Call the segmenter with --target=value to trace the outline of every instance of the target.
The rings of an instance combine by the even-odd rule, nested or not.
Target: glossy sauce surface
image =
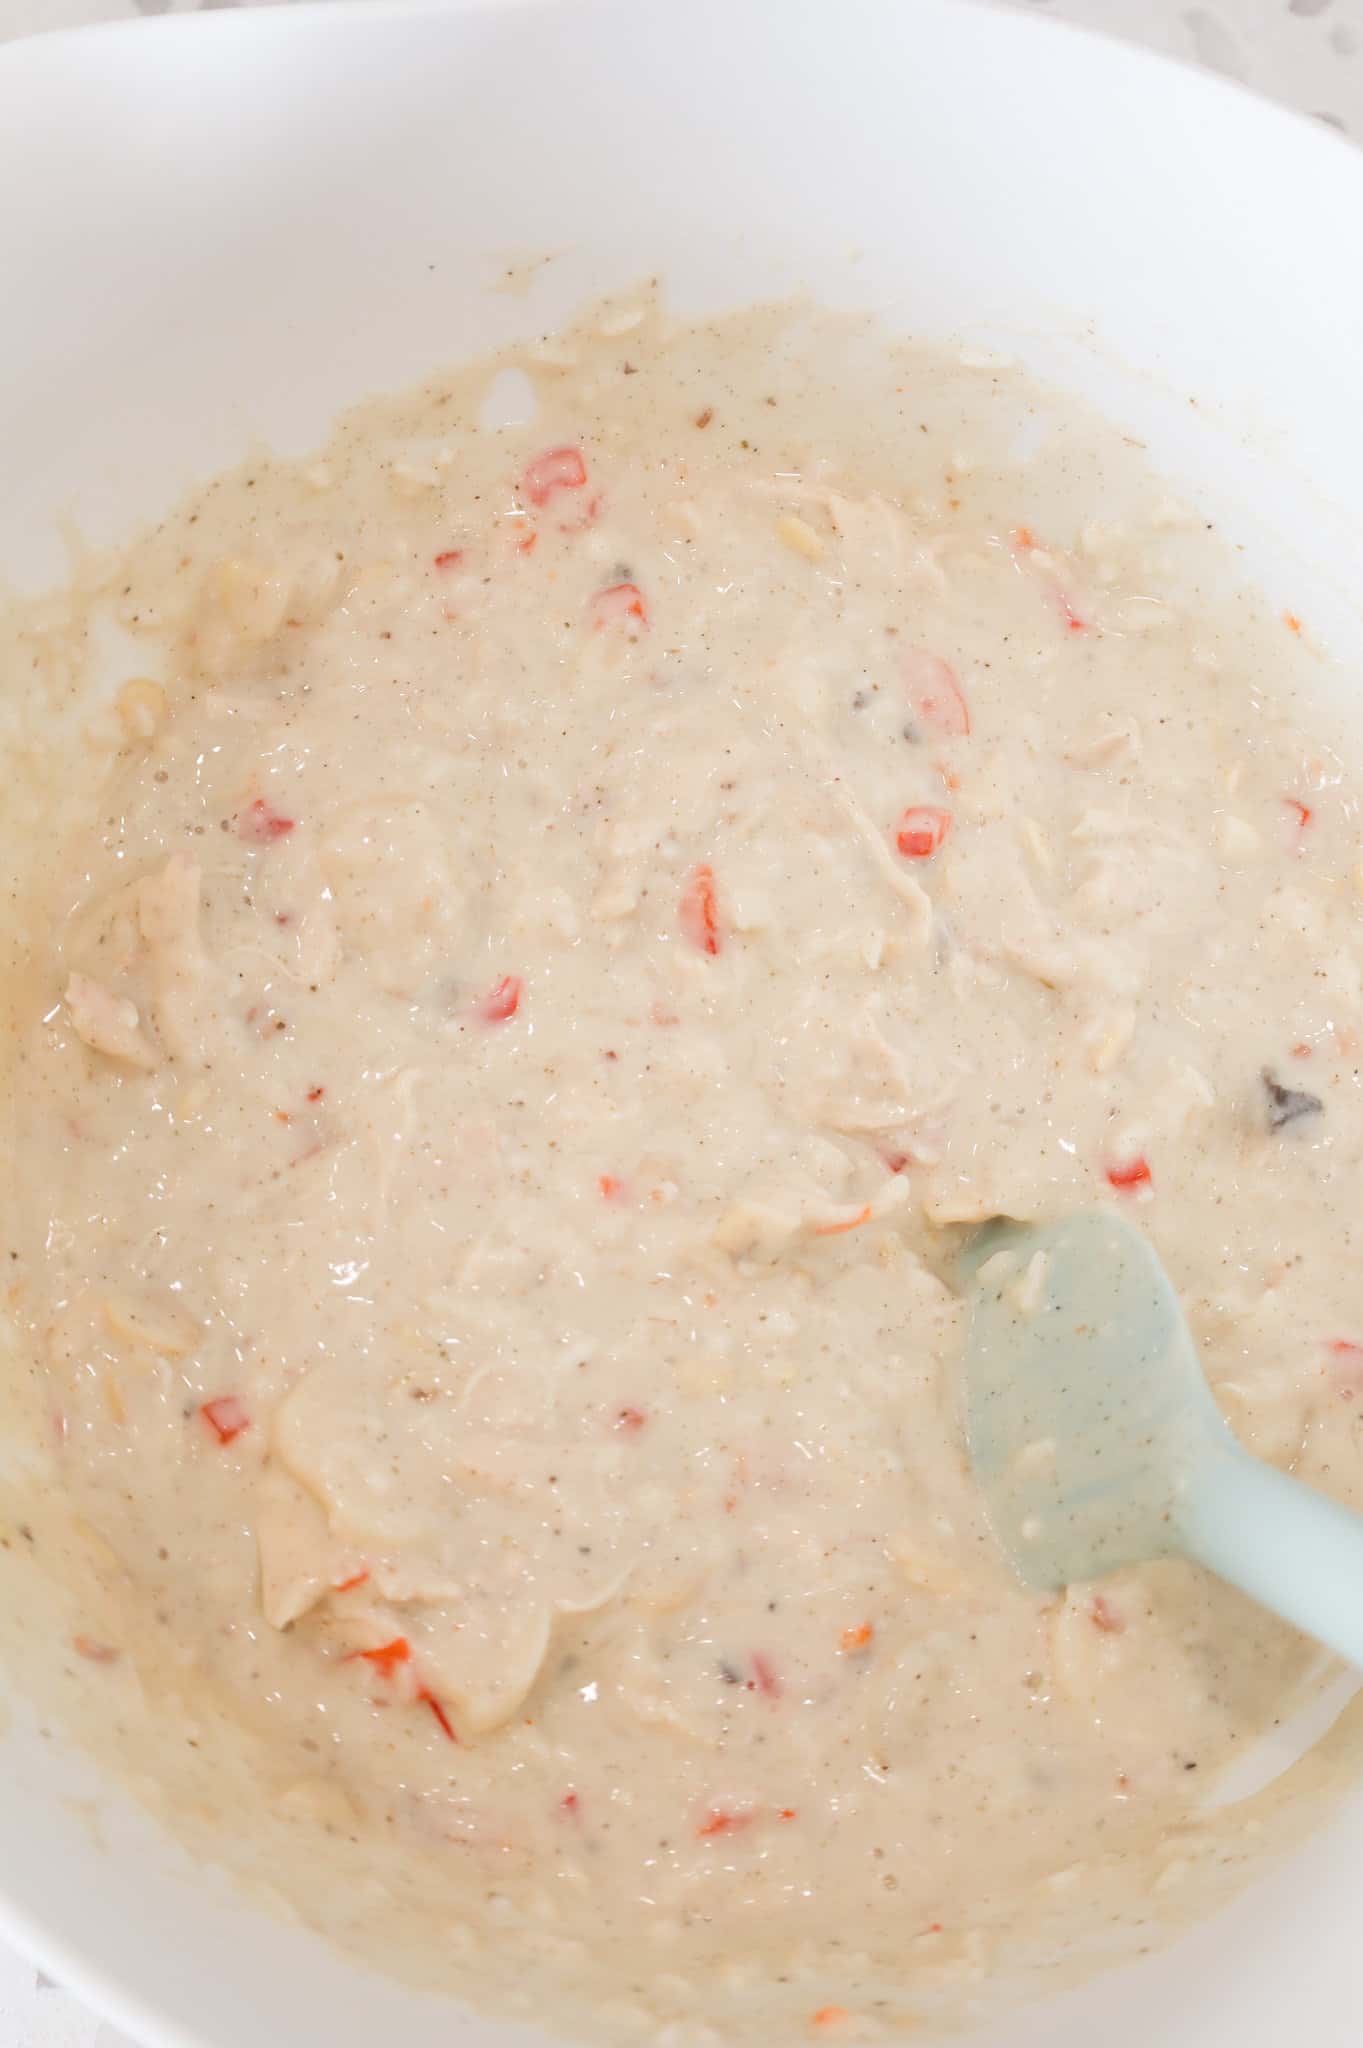
[[[351,417],[315,464],[256,463],[210,487],[85,593],[135,639],[87,823],[27,849],[30,940],[18,988],[10,1162],[23,1193],[18,1288],[57,1486],[100,1545],[103,1602],[86,1661],[144,1673],[140,1711],[175,1716],[175,1670],[252,1731],[262,1774],[316,1824],[277,1886],[303,1897],[326,1830],[359,1841],[385,1901],[412,1921],[401,1865],[448,1923],[535,1960],[540,2001],[584,1995],[629,2033],[666,2021],[874,2033],[970,1984],[1039,1897],[1108,1915],[1114,1872],[1139,1902],[1210,1775],[1280,1715],[1313,1660],[1308,1647],[1187,1567],[1161,1566],[1048,1601],[1014,1581],[983,1519],[956,1420],[962,1309],[942,1277],[963,1226],[1108,1202],[1137,1205],[1186,1298],[1219,1399],[1252,1447],[1348,1498],[1357,1491],[1363,1283],[1349,1249],[1360,1156],[1359,832],[1349,776],[1273,693],[1298,626],[1188,593],[1188,516],[1138,478],[1125,517],[1094,523],[1108,449],[1018,377],[779,313],[673,332],[641,304],[514,359],[536,391],[532,423],[479,424],[525,393],[489,364]]]

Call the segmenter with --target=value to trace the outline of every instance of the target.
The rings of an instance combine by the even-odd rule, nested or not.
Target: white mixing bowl
[[[1301,612],[1339,659],[1321,685],[1347,697],[1363,670],[1360,533],[1363,159],[1336,137],[1211,80],[1049,24],[933,0],[656,0],[437,7],[393,4],[215,14],[41,40],[0,53],[0,565],[26,583],[62,572],[55,520],[74,510],[88,534],[111,538],[162,509],[181,486],[241,455],[250,436],[305,447],[343,402],[560,318],[589,295],[658,272],[687,313],[808,287],[829,302],[880,307],[897,326],[1006,350],[1099,402],[1244,548],[1271,596]],[[153,2048],[507,2047],[518,2036],[384,1981],[238,1901],[107,1789],[96,1831],[70,1795],[91,1790],[89,1767],[17,1707],[0,1740],[0,1929]],[[1358,2039],[1363,1969],[1355,1903],[1363,1861],[1363,1799],[1349,1795],[1331,1828],[1234,1907],[1171,1949],[987,2034],[988,2048],[1145,2048],[1333,2048]],[[528,299],[491,290],[512,257],[553,250]]]

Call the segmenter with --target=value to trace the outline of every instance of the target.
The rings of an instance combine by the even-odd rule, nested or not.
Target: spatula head
[[[1114,1211],[1093,1211],[1043,1225],[989,1224],[967,1247],[962,1267],[972,1305],[964,1372],[965,1423],[970,1453],[997,1534],[1027,1582],[1050,1590],[1177,1550],[1179,1501],[1199,1449],[1225,1428],[1207,1387],[1178,1301],[1150,1240]]]

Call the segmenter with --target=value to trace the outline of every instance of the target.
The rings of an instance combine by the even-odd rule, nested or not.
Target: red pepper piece
[[[1326,1348],[1334,1362],[1331,1373],[1341,1399],[1347,1402],[1353,1402],[1363,1388],[1363,1344],[1347,1339],[1327,1340]]]
[[[407,1637],[399,1636],[380,1646],[350,1653],[343,1661],[365,1661],[371,1663],[385,1678],[392,1678],[398,1666],[410,1662],[411,1650]]]
[[[517,1014],[524,986],[522,978],[517,976],[505,976],[477,1004],[477,1013],[482,1020],[490,1024],[498,1024],[509,1020]]]
[[[416,1697],[419,1703],[426,1705],[431,1712],[443,1734],[449,1741],[458,1745],[459,1739],[453,1726],[443,1706],[436,1696],[427,1688],[423,1686],[418,1691]]]
[[[530,463],[523,473],[521,487],[525,496],[536,506],[545,506],[558,492],[582,489],[587,483],[588,473],[581,449],[573,446],[562,446],[544,452]]]
[[[923,650],[913,649],[905,657],[904,678],[915,719],[924,729],[945,737],[965,737],[972,731],[968,704],[954,669],[942,658]]]
[[[72,1647],[84,1660],[100,1665],[109,1665],[119,1660],[120,1653],[118,1649],[78,1633],[72,1639]]]
[[[268,844],[294,831],[297,821],[276,811],[262,798],[256,798],[245,811],[238,816],[237,824],[238,836],[249,844]]]
[[[243,1403],[237,1396],[228,1395],[201,1404],[200,1413],[221,1444],[225,1446],[232,1442],[250,1426],[250,1419]]]
[[[735,1810],[712,1808],[707,1816],[696,1828],[698,1838],[705,1839],[742,1831],[752,1825],[756,1817],[752,1811],[747,1809]]]
[[[611,585],[596,593],[591,602],[590,618],[592,629],[599,632],[609,627],[649,626],[649,615],[647,605],[637,584],[626,581]]]
[[[713,869],[707,864],[699,864],[692,871],[684,887],[680,901],[680,917],[684,934],[697,949],[711,956],[718,955],[722,948]]]
[[[1095,1626],[1103,1633],[1124,1633],[1126,1623],[1101,1593],[1095,1593],[1090,1604],[1090,1616]]]
[[[922,805],[908,807],[901,818],[896,837],[897,850],[906,858],[921,859],[933,857],[940,849],[951,829],[952,817],[950,812],[937,806]]]
[[[767,1698],[774,1699],[781,1697],[783,1689],[779,1676],[768,1658],[760,1652],[753,1652],[750,1662],[753,1673],[751,1687]]]

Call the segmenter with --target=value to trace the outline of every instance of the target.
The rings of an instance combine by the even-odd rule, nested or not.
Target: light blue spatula
[[[1149,1240],[1114,1212],[1094,1212],[1039,1226],[991,1223],[969,1243],[962,1263],[972,1307],[965,1362],[965,1415],[970,1454],[997,1533],[1026,1582],[1046,1590],[1097,1578],[1122,1566],[1178,1553],[1195,1559],[1348,1660],[1363,1668],[1363,1518],[1250,1456],[1235,1440],[1211,1397],[1175,1293]]]

